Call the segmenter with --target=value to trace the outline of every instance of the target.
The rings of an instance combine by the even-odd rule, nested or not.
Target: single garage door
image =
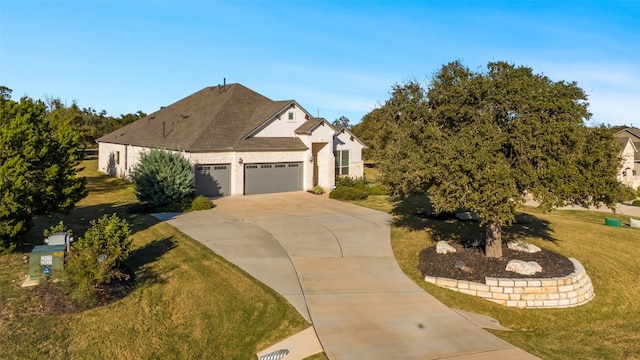
[[[210,165],[196,165],[195,170],[195,178],[196,194],[210,197],[231,195],[230,186],[231,164],[212,164]]]
[[[244,186],[244,191],[245,195],[269,193],[287,192],[292,191],[301,191],[303,188],[303,162],[296,162],[294,163],[276,163],[254,164],[245,164],[244,177],[245,181]]]

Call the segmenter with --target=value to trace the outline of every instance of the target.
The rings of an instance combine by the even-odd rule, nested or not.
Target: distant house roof
[[[205,88],[189,96],[102,137],[96,141],[101,142],[135,145],[139,146],[191,151],[260,150],[301,150],[307,148],[300,139],[293,137],[283,137],[255,138],[247,136],[263,126],[277,115],[295,104],[294,100],[282,101],[274,101],[247,88],[240,84],[229,84]]]
[[[619,131],[614,134],[614,137],[618,138],[623,137],[621,138],[627,137],[631,137],[634,142],[640,142],[640,129],[634,128],[626,128],[626,129]]]
[[[624,147],[630,140],[634,149],[634,162],[640,162],[640,129],[634,128],[626,128],[626,129],[619,131],[614,134],[615,139]]]

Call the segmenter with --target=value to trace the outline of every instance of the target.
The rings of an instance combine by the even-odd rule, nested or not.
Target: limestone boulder
[[[537,263],[533,261],[528,262],[521,260],[510,260],[506,267],[506,271],[509,271],[524,275],[533,275],[543,270],[541,266]]]
[[[439,241],[436,245],[436,251],[438,254],[442,254],[455,253],[456,249],[447,242],[445,241]]]
[[[541,248],[538,247],[532,244],[520,241],[512,241],[507,244],[508,248],[512,250],[517,251],[529,253],[536,253],[541,251]]]

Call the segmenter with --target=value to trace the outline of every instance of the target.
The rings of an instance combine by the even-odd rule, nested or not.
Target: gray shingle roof
[[[191,151],[237,150],[291,150],[306,149],[303,143],[291,134],[291,138],[248,138],[243,140],[243,137],[269,120],[280,111],[289,107],[294,101],[273,101],[239,84],[230,84],[223,86],[207,87],[175,103],[100,138],[98,142],[113,143]]]
[[[311,134],[314,129],[321,124],[327,121],[323,118],[312,118],[308,120],[295,130],[296,135],[297,134]]]

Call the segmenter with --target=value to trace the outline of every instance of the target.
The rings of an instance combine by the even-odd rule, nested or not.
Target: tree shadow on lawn
[[[153,271],[149,265],[159,260],[167,253],[176,247],[177,247],[177,241],[172,237],[167,237],[159,240],[154,240],[137,249],[133,250],[126,262],[127,264],[135,274],[136,278],[135,280],[137,286],[145,286],[153,284],[162,284],[166,282],[159,272]]]
[[[395,217],[393,225],[415,231],[427,230],[434,241],[454,241],[464,244],[471,244],[485,241],[485,227],[480,225],[479,221],[459,220],[455,217],[455,213],[448,213],[434,214],[428,199],[425,195],[413,195],[408,197],[392,199],[394,205],[392,213]],[[524,240],[528,238],[535,238],[555,243],[559,241],[552,234],[550,222],[527,213],[518,213],[513,224],[502,228],[503,241],[509,241]]]

